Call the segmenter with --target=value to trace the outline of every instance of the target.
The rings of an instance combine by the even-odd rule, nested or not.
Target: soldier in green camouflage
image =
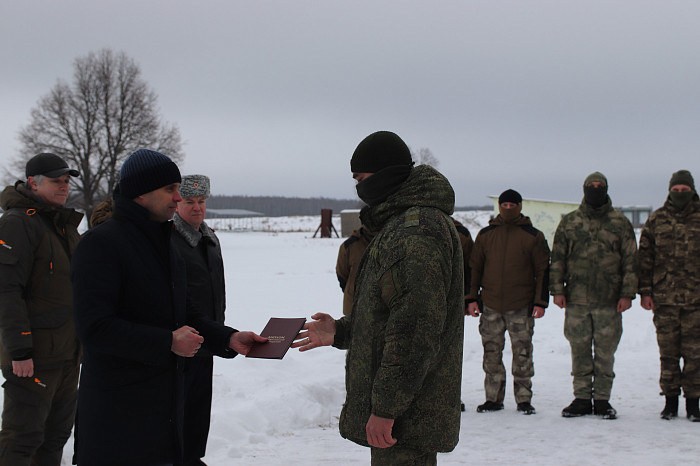
[[[578,209],[564,216],[556,229],[551,255],[550,291],[557,306],[565,309],[564,333],[571,346],[574,401],[561,412],[564,417],[575,417],[594,413],[606,419],[616,419],[616,412],[609,402],[614,376],[614,355],[622,334],[622,312],[630,308],[637,289],[637,248],[634,231],[630,222],[624,215],[614,210],[607,192],[608,182],[603,174],[596,172],[588,176],[584,183],[584,198]]]
[[[437,465],[437,452],[453,451],[459,439],[464,306],[463,258],[460,240],[450,215],[454,207],[454,192],[447,179],[429,165],[414,167],[408,147],[395,133],[383,131],[369,135],[359,144],[350,162],[359,197],[368,205],[361,212],[362,223],[377,233],[365,252],[357,273],[352,313],[335,321],[330,315],[318,313],[304,327],[293,346],[304,350],[330,345],[346,350],[346,399],[340,418],[340,432],[343,437],[361,445],[371,447],[372,465]]]
[[[669,185],[669,194],[664,205],[650,216],[641,232],[639,253],[640,259],[640,274],[639,291],[642,307],[653,312],[653,321],[656,327],[661,369],[660,381],[661,393],[666,399],[665,407],[660,414],[663,419],[672,419],[678,416],[678,399],[682,389],[686,402],[686,415],[691,421],[700,422],[699,400],[700,396],[700,203],[691,173],[686,170],[680,170],[672,175]],[[681,357],[683,361],[682,371],[680,365]]]

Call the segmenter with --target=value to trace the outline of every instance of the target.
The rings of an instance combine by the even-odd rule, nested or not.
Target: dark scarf
[[[408,177],[412,169],[412,165],[393,165],[385,168],[375,173],[357,184],[356,188],[359,198],[369,206],[375,206],[385,201],[391,194],[395,193]]]

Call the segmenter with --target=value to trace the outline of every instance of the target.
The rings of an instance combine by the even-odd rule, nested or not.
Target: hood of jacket
[[[31,191],[23,181],[18,181],[12,186],[7,186],[0,197],[0,206],[6,211],[14,208],[27,209],[36,209],[37,211],[56,210],[58,209],[51,206],[47,203],[42,201],[42,199]]]
[[[439,209],[448,215],[453,214],[455,199],[454,191],[446,177],[430,166],[422,165],[412,169],[409,176],[396,192],[391,195],[383,202],[373,207],[366,206],[361,212],[360,217],[363,225],[367,226],[372,232],[379,232],[390,219],[412,207],[431,207]]]
[[[28,188],[25,182],[20,180],[16,182],[13,186],[7,186],[0,196],[0,206],[5,211],[12,209],[18,209],[25,210],[34,209],[37,213],[51,216],[62,223],[69,223],[78,226],[84,214],[78,212],[71,208],[59,207],[52,206],[41,199],[41,198]]]

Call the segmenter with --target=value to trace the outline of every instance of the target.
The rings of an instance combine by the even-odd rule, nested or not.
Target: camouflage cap
[[[694,191],[695,189],[694,180],[691,173],[687,170],[680,170],[672,174],[669,184],[669,191],[673,186],[680,185],[685,185],[690,187]]]
[[[202,197],[208,198],[210,195],[210,179],[204,175],[187,175],[182,177],[182,181],[179,190],[180,195],[184,198],[191,197]]]
[[[589,185],[591,183],[595,181],[601,182],[604,186],[608,187],[608,183],[607,179],[602,173],[598,172],[594,172],[587,176],[584,182],[583,186],[585,187]]]

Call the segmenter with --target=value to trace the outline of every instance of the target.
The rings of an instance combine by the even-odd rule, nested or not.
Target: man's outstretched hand
[[[321,346],[329,346],[333,344],[336,330],[335,321],[330,315],[323,313],[317,313],[311,316],[314,321],[305,323],[292,345],[291,348],[299,348],[300,351],[306,351]]]

